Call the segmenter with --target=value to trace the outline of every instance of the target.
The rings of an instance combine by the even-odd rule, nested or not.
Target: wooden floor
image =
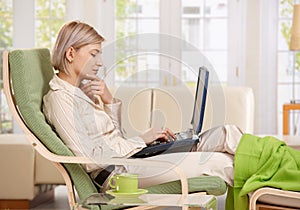
[[[68,210],[69,208],[67,195],[67,191],[65,186],[59,186],[55,188],[55,194],[54,201],[46,202],[32,209],[37,210]]]

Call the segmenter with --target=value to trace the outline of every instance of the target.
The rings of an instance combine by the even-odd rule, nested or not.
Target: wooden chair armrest
[[[178,174],[179,177],[181,181],[182,191],[183,196],[188,194],[188,189],[187,178],[184,172],[181,168],[174,164],[166,161],[151,160],[141,159],[116,158],[109,158],[107,159],[103,159],[98,161],[97,164],[112,165],[131,165],[135,166],[156,167],[169,168]],[[95,164],[95,161],[88,157],[70,156],[63,156],[55,154],[46,149],[44,145],[43,146],[40,142],[34,141],[33,141],[32,145],[41,155],[50,161],[60,163],[66,163],[89,164]],[[34,137],[29,135],[28,137],[30,138]]]
[[[287,191],[269,187],[263,187],[253,192],[249,200],[249,210],[256,210],[256,206],[257,202],[261,197],[266,196],[271,196],[282,197],[286,199],[292,199],[299,200],[300,198],[300,192]],[[279,205],[277,204],[276,203],[276,199],[275,201],[273,197],[274,202],[273,205]]]

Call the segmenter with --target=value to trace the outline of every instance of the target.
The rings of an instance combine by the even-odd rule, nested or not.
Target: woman
[[[44,98],[43,110],[47,119],[53,126],[64,142],[75,154],[80,156],[87,155],[95,160],[95,163],[105,157],[121,157],[128,158],[156,140],[168,141],[168,137],[175,138],[174,133],[168,129],[151,128],[138,136],[131,138],[125,138],[122,133],[120,114],[121,110],[121,101],[113,97],[109,91],[104,81],[97,77],[98,69],[102,66],[101,53],[101,45],[104,40],[90,25],[77,21],[73,21],[64,25],[58,34],[52,54],[52,64],[58,72],[50,82],[50,90]],[[204,174],[221,176],[229,185],[233,186],[233,156],[242,133],[236,126],[222,126],[210,130],[199,136],[201,140],[193,152],[160,155],[149,158],[151,159],[169,161],[178,165],[186,171],[188,177],[194,177]],[[144,187],[178,179],[178,176],[168,169],[147,169],[143,167],[120,167],[104,166],[97,164],[85,165],[86,170],[100,187],[107,187],[107,177],[114,172],[126,171],[139,174],[140,187]]]

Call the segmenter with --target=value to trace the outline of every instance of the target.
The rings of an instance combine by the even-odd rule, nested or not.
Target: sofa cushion
[[[188,181],[188,189],[189,193],[202,192],[207,192],[208,194],[217,196],[222,195],[226,192],[227,188],[227,187],[224,181],[220,178],[216,176],[198,176],[200,177],[189,178]],[[149,192],[149,194],[154,194],[158,193],[165,194],[180,194],[181,192],[181,182],[178,180],[174,181],[173,181],[153,186],[146,188]]]
[[[208,129],[219,125],[230,124],[236,125],[244,132],[253,133],[254,127],[254,97],[252,89],[248,87],[241,87],[219,86],[213,86],[208,88],[208,95],[204,118],[203,131]]]
[[[58,170],[52,162],[46,159],[37,152],[35,152],[35,184],[65,184],[65,182],[62,176]]]
[[[208,92],[205,110],[202,132],[213,127],[226,124],[231,124],[236,125],[241,128],[242,131],[249,133],[253,133],[254,123],[254,97],[252,89],[248,87],[237,87],[214,85],[208,86]],[[180,86],[176,87],[170,87],[152,88],[153,93],[152,108],[150,114],[152,114],[150,125],[156,125],[165,126],[176,132],[185,130],[191,127],[190,123],[192,115],[194,103],[195,88],[191,87],[187,88],[186,86]]]
[[[151,124],[154,126],[160,126],[160,127],[164,126],[170,128],[172,131],[177,132],[184,131],[190,128],[192,116],[193,109],[194,103],[193,105],[194,99],[194,93],[190,91],[190,89],[183,85],[182,86],[172,87],[153,88],[153,99]]]
[[[149,128],[151,118],[152,90],[148,88],[132,87],[120,87],[112,90],[114,97],[122,100],[122,126],[126,132],[126,137],[130,137],[138,135],[142,132]]]

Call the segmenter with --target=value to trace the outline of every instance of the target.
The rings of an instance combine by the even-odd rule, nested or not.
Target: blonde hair
[[[64,24],[60,30],[57,37],[54,47],[52,51],[52,64],[54,69],[68,73],[67,67],[68,63],[66,57],[66,52],[68,48],[72,47],[76,50],[84,46],[91,44],[99,44],[103,42],[104,38],[91,26],[85,23],[78,21],[71,21],[71,22]]]

